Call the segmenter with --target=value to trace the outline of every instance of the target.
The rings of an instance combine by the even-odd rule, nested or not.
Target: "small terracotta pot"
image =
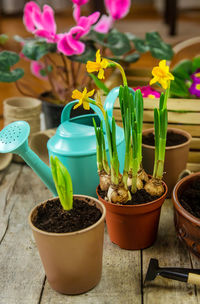
[[[78,294],[83,293],[93,288],[99,281],[101,277],[104,230],[105,208],[101,202],[94,198],[82,195],[74,195],[74,198],[79,198],[86,201],[89,205],[94,205],[101,210],[102,214],[101,218],[96,223],[91,226],[79,231],[68,233],[51,233],[40,230],[33,225],[32,220],[36,214],[38,206],[46,203],[44,202],[33,208],[29,216],[29,221],[40,255],[45,271],[49,283],[52,288],[57,291],[64,294]],[[59,198],[54,198],[51,200],[55,200]]]
[[[174,128],[169,128],[166,130],[176,133],[181,134],[187,138],[187,141],[184,143],[179,145],[166,147],[165,158],[164,172],[163,179],[166,184],[168,188],[168,192],[167,197],[171,197],[172,190],[176,183],[178,179],[179,175],[186,167],[188,159],[189,150],[189,146],[191,139],[191,135],[187,132],[183,130]],[[142,144],[143,161],[143,167],[148,174],[153,174],[154,156],[155,151],[155,147],[150,145]],[[147,129],[143,131],[143,135],[146,135],[155,131],[152,127],[151,129]]]
[[[174,188],[172,197],[172,201],[174,205],[174,214],[175,226],[178,237],[182,240],[193,253],[200,258],[200,219],[195,217],[187,211],[184,209],[179,200],[181,195],[195,179],[200,179],[200,172],[198,172],[187,176],[179,181]]]
[[[158,199],[151,202],[145,204],[135,205],[117,205],[109,202],[100,197],[98,191],[99,185],[96,190],[99,200],[103,203],[106,208],[106,222],[109,236],[111,241],[116,244],[121,248],[131,250],[143,249],[152,245],[156,239],[160,215],[161,207],[165,199],[167,192],[167,186],[163,183],[165,187],[165,191],[163,195]]]

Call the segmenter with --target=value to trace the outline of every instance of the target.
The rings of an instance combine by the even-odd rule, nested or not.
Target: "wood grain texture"
[[[53,196],[32,170],[25,165],[11,164],[8,169],[0,173],[0,201],[4,211],[0,213],[0,222],[6,222],[1,227],[4,231],[0,244],[0,304],[62,304],[66,303],[73,304],[125,304],[147,304],[145,303],[160,304],[173,303],[180,304],[200,304],[199,289],[193,285],[158,278],[144,286],[141,294],[141,275],[145,276],[149,261],[153,257],[159,259],[160,266],[176,266],[200,268],[200,260],[189,253],[176,236],[173,220],[173,210],[171,201],[167,200],[164,204],[162,210],[157,242],[151,247],[142,251],[133,251],[123,250],[110,242],[107,232],[105,232],[104,254],[103,261],[103,271],[100,283],[92,290],[85,294],[74,296],[70,296],[62,295],[52,290],[45,278],[44,272],[36,246],[32,236],[31,230],[28,225],[27,218],[30,211],[35,204]]]
[[[103,264],[103,268],[102,277],[100,283],[93,289],[87,293],[80,295],[75,296],[71,296],[61,295],[52,290],[47,282],[46,282],[41,300],[41,304],[54,304],[56,298],[56,304],[68,303],[73,304],[78,304],[82,303],[87,304],[120,304],[124,303],[129,304],[141,304],[140,281],[141,268],[140,263],[140,251],[132,251],[124,250],[120,249],[117,245],[112,244],[109,239],[107,232],[105,234],[104,249]]]
[[[171,200],[166,200],[162,208],[161,217],[158,236],[156,243],[150,248],[143,251],[143,265],[144,277],[145,277],[149,262],[150,258],[157,258],[161,267],[192,267],[189,253],[176,236],[174,225],[173,216],[173,208]],[[200,303],[196,293],[196,290],[194,285],[184,283],[160,277],[158,277],[153,281],[145,283],[143,291],[144,293],[144,304],[160,304],[164,303],[189,304],[195,304]],[[196,267],[200,268],[200,260],[196,265]]]
[[[36,203],[49,197],[50,195],[43,184],[31,169],[26,166],[12,164],[9,169],[4,181],[11,180],[14,174],[17,175],[16,182],[13,181],[10,186],[10,191],[7,197],[7,206],[11,205],[8,226],[5,235],[1,243],[0,248],[1,252],[0,257],[0,263],[1,267],[0,274],[0,304],[37,304],[39,299],[44,279],[44,272],[40,260],[37,249],[33,240],[31,231],[28,225],[27,217],[31,209]],[[14,183],[14,187],[12,189],[12,183]],[[20,171],[20,174],[16,173]]]

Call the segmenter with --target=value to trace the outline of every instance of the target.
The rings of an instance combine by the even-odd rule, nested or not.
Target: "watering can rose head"
[[[76,75],[79,73],[84,73],[81,63],[85,64],[88,60],[92,62],[95,58],[96,50],[100,47],[105,54],[109,53],[113,59],[131,63],[136,61],[145,50],[151,52],[154,57],[159,58],[171,59],[173,54],[172,48],[164,43],[157,32],[147,33],[144,40],[138,38],[134,35],[130,33],[122,33],[113,28],[115,21],[125,17],[129,12],[131,5],[131,0],[104,0],[107,13],[101,16],[99,12],[95,12],[87,16],[81,15],[81,7],[90,1],[88,0],[72,0],[73,4],[73,15],[75,24],[64,33],[58,31],[53,9],[48,5],[45,4],[42,8],[34,1],[30,1],[25,4],[23,17],[23,21],[27,31],[33,34],[33,38],[24,38],[17,36],[14,38],[23,46],[20,54],[16,55],[15,60],[9,61],[9,57],[14,55],[9,52],[0,54],[0,62],[7,62],[7,66],[0,64],[0,81],[5,82],[16,82],[17,87],[20,92],[25,95],[34,95],[34,90],[23,81],[19,80],[25,75],[23,69],[17,69],[13,70],[12,67],[20,58],[30,62],[31,71],[35,77],[39,78],[43,81],[48,81],[51,89],[51,96],[48,96],[48,101],[61,104],[66,104],[73,89],[77,87],[84,87],[89,85],[90,77],[81,77],[77,79]],[[99,71],[100,80],[104,78],[104,70],[107,64],[107,60],[99,61],[99,57],[97,57],[96,66],[100,64],[101,68]],[[109,91],[104,84],[103,88],[107,95]],[[95,74],[93,77],[98,85]],[[94,65],[89,67],[94,70]]]

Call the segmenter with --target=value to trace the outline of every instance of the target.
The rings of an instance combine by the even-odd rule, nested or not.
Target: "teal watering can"
[[[72,118],[70,118],[70,112],[77,101],[72,101],[65,106],[62,112],[60,125],[57,129],[55,135],[48,141],[47,145],[49,156],[57,156],[66,167],[71,175],[73,186],[73,190],[74,194],[83,194],[92,196],[96,196],[96,188],[99,182],[96,163],[96,138],[92,119],[94,118],[97,124],[100,124],[101,119],[103,122],[103,132],[105,133],[105,126],[101,110],[96,106],[92,104],[90,105],[96,114],[88,114]],[[6,126],[0,133],[0,153],[15,153],[22,157],[25,161],[38,175],[55,196],[57,195],[50,168],[32,151],[28,145],[28,136],[30,132],[30,126],[24,121],[17,121]],[[117,147],[120,164],[120,170],[122,173],[123,167],[125,146],[123,129],[118,126],[116,128],[116,135]],[[114,88],[108,95],[104,104],[104,108],[108,113],[109,120],[112,121],[112,116],[114,103],[119,93],[119,88]],[[106,140],[106,149],[108,152],[108,146]],[[130,90],[134,95],[134,92],[131,88]]]

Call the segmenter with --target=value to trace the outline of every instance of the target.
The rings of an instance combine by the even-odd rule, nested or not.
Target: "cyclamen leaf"
[[[121,33],[116,30],[112,30],[108,35],[107,39],[107,43],[106,45],[112,52],[115,56],[119,56],[124,54],[130,51],[131,50],[131,46],[129,40],[125,34],[123,33]]]
[[[7,72],[3,71],[0,70],[0,82],[8,82],[8,83],[17,81],[18,80],[24,76],[24,71],[22,69],[18,68],[14,70],[12,70]]]
[[[160,59],[164,59],[169,60],[171,59],[173,55],[173,51],[171,45],[165,43],[161,38],[158,32],[151,32],[150,33],[146,33],[146,41],[149,47],[151,53],[153,57]]]
[[[137,62],[135,61],[139,60],[140,56],[140,54],[135,52],[132,54],[128,55],[122,59],[122,61],[130,63]]]
[[[57,51],[57,47],[55,43],[48,43],[45,41],[28,41],[23,47],[22,52],[26,57],[32,60],[38,61],[40,59],[45,55],[49,53],[54,53]]]
[[[1,52],[0,53],[0,70],[3,71],[9,71],[12,66],[17,63],[20,59],[19,55],[14,52],[8,51],[3,51]]]

